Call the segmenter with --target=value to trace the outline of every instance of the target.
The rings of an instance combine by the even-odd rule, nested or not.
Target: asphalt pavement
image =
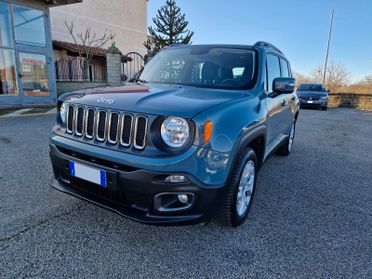
[[[48,139],[54,119],[53,115],[0,118],[0,278],[372,278],[372,112],[344,109],[330,109],[326,111],[301,110],[293,152],[289,157],[273,156],[264,166],[259,174],[256,194],[249,219],[243,226],[233,229],[225,227],[214,221],[208,224],[178,227],[164,227],[143,225],[126,219],[113,213],[51,189],[50,184],[52,172],[48,156]]]

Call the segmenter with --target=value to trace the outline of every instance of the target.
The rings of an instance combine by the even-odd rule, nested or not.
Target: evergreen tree
[[[150,36],[146,42],[144,42],[144,45],[150,53],[159,51],[161,49],[166,46],[174,44],[191,44],[191,39],[194,34],[194,32],[188,30],[187,27],[189,23],[186,19],[185,14],[181,14],[181,9],[177,6],[175,0],[167,0],[165,5],[160,8],[155,18],[152,19],[155,27],[149,26],[148,31]],[[156,47],[153,50],[153,44]]]

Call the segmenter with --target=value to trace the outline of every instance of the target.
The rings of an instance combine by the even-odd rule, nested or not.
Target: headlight
[[[326,100],[328,99],[328,96],[322,96],[321,99]]]
[[[66,120],[67,108],[66,102],[63,102],[60,107],[59,112],[60,118],[63,124],[65,124]]]
[[[184,119],[183,118],[171,117],[167,117],[163,122],[161,126],[161,136],[163,140],[168,146],[177,148],[180,147],[184,146],[188,141],[190,137],[190,130],[188,122]]]

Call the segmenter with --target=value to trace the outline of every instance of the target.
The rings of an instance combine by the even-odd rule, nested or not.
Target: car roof
[[[271,44],[266,42],[258,42],[253,45],[230,44],[195,44],[191,45],[179,44],[174,44],[167,47],[167,48],[171,48],[175,47],[180,48],[187,48],[200,47],[221,48],[225,48],[246,49],[261,49],[268,52],[273,52],[285,58],[287,58],[285,56],[278,48]]]

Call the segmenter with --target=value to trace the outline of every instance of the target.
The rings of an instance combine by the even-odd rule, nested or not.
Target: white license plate
[[[311,104],[315,102],[312,101],[307,101],[307,103]]]
[[[71,161],[69,165],[70,169],[70,175],[79,178],[96,184],[106,188],[107,184],[106,175],[106,171],[102,170],[85,165]]]

